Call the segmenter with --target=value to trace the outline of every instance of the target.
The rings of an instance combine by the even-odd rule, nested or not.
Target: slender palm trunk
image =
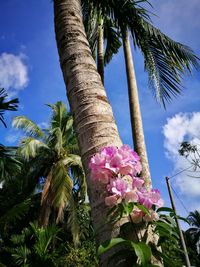
[[[103,24],[103,20],[100,16],[99,20],[98,31],[97,49],[97,68],[102,80],[103,85],[104,83],[104,33]]]
[[[88,167],[88,163],[92,155],[98,152],[100,148],[110,145],[120,146],[121,142],[110,104],[109,103],[100,76],[97,71],[95,62],[92,56],[83,26],[80,0],[54,0],[55,28],[57,44],[60,59],[60,63],[64,78],[71,110],[74,118],[75,127],[81,152],[81,155],[87,179],[88,193],[92,211],[92,217],[95,230],[97,231],[96,240],[98,244],[108,239],[114,235],[113,225],[109,224],[105,225],[107,209],[104,202],[105,194],[105,188],[94,183],[91,179]],[[103,223],[101,228],[98,227]]]
[[[45,202],[41,205],[40,210],[38,221],[38,225],[40,228],[47,227],[49,223],[49,220],[51,212],[51,207],[49,203],[48,204],[48,200],[45,200],[47,201],[43,201]]]
[[[52,177],[52,172],[50,171],[46,178],[46,180],[43,189],[41,199],[41,204],[38,221],[38,226],[41,227],[47,227],[49,223],[49,220],[52,209],[51,202],[52,202],[51,193],[51,188],[50,188]]]
[[[147,188],[151,186],[151,179],[149,165],[147,155],[143,129],[142,120],[139,101],[138,92],[133,62],[131,49],[130,44],[128,31],[125,31],[123,35],[123,44],[125,59],[128,86],[129,102],[130,112],[132,131],[134,146],[135,151],[137,152],[141,159],[142,167],[142,174],[141,174],[145,179]]]

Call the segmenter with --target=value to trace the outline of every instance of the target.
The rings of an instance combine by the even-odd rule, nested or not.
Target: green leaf
[[[126,240],[122,238],[113,238],[113,239],[105,241],[104,243],[99,246],[97,252],[99,256],[104,253],[106,252],[114,246],[118,245],[119,244],[130,244],[130,241]]]
[[[38,125],[33,122],[33,121],[29,119],[24,116],[18,116],[14,118],[12,124],[15,128],[24,130],[29,136],[38,137],[38,138],[43,137],[44,133],[43,132]]]
[[[4,112],[7,111],[16,111],[18,107],[18,102],[19,104],[18,98],[13,99],[8,101],[6,101],[7,96],[8,96],[5,90],[5,89],[0,88],[0,122],[2,122],[6,128],[6,124],[4,120]]]
[[[175,211],[171,208],[167,207],[162,207],[158,209],[157,210],[158,214],[160,212],[173,212]]]
[[[140,260],[141,262],[141,266],[145,266],[144,267],[148,266],[149,261],[150,262],[152,252],[151,254],[151,248],[146,244],[142,242],[137,243],[131,242],[135,252],[137,256]]]
[[[181,220],[189,224],[190,224],[189,220],[186,218],[182,217],[178,215],[177,214],[177,219],[180,220]]]
[[[150,213],[148,209],[143,205],[137,204],[137,203],[134,205],[138,207],[136,208],[138,208],[142,211],[148,215],[150,215]]]
[[[134,205],[134,203],[132,202],[128,202],[130,203],[123,203],[122,205],[123,211],[123,215],[126,216],[131,215],[129,214],[133,211]]]

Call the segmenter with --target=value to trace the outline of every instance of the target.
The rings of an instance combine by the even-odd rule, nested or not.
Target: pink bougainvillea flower
[[[123,175],[126,175],[135,173],[135,166],[133,164],[129,163],[126,163],[122,165],[119,167],[119,173]]]
[[[153,221],[157,221],[159,218],[158,212],[157,214],[155,211],[151,211],[150,215],[147,214],[143,217],[144,221],[149,222],[155,220]]]
[[[144,180],[140,178],[136,177],[133,177],[132,181],[134,181],[132,183],[133,187],[140,188],[141,188],[144,183]]]
[[[112,146],[102,148],[99,153],[98,153],[91,158],[89,165],[91,172],[91,178],[94,180],[106,185],[108,195],[105,199],[106,205],[111,206],[119,204],[123,201],[128,202],[137,202],[143,205],[150,210],[151,214],[149,217],[145,214],[140,211],[135,209],[132,215],[135,222],[141,221],[143,216],[146,221],[155,219],[157,215],[152,209],[153,206],[160,207],[163,205],[163,201],[161,198],[159,190],[155,189],[151,189],[147,190],[144,185],[144,179],[140,177],[137,177],[140,173],[142,169],[139,156],[127,145],[124,145],[119,148]]]
[[[110,159],[114,156],[117,151],[117,148],[114,146],[107,146],[109,147],[105,147],[100,150],[100,154],[104,156],[105,158]]]
[[[163,200],[161,198],[159,190],[155,189],[151,189],[151,191],[148,191],[144,188],[143,188],[139,190],[138,189],[139,203],[143,205],[148,209],[151,209],[153,205],[158,206],[156,207],[161,207],[163,204]]]
[[[105,204],[108,206],[113,206],[118,204],[117,200],[118,200],[116,196],[112,195],[105,198]]]
[[[123,157],[123,158],[129,161],[140,161],[140,158],[136,152],[131,149],[128,145],[122,145],[120,149],[119,148],[119,152]]]
[[[113,194],[123,197],[126,192],[127,192],[128,188],[128,184],[124,181],[123,180],[118,178],[119,179],[111,179],[110,182],[107,187],[108,191]]]
[[[134,211],[130,214],[132,222],[137,223],[143,222],[142,221],[142,217],[143,219],[144,213],[140,210],[138,209],[134,209],[136,210],[132,210]]]
[[[99,171],[99,170],[95,172],[95,177],[94,175],[93,180],[99,181],[100,182],[104,184],[108,184],[110,179],[111,176],[112,178],[112,174],[111,172],[107,170],[101,171]]]
[[[128,202],[137,202],[138,201],[138,197],[137,193],[133,190],[132,191],[126,192],[125,195],[125,201]]]

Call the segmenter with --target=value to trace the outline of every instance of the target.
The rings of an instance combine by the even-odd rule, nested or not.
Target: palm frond
[[[77,212],[78,211],[77,204],[77,203],[74,199],[72,194],[71,197],[69,201],[69,205],[67,211],[68,209],[68,219],[67,223],[68,227],[71,231],[73,239],[73,242],[75,247],[79,245],[80,241],[80,229],[79,220]]]
[[[24,159],[28,161],[32,158],[35,158],[37,156],[38,152],[42,150],[46,151],[46,153],[48,152],[49,148],[46,144],[41,141],[36,139],[32,137],[27,137],[23,139],[22,138],[19,149],[18,150],[19,155],[21,155]]]
[[[73,166],[77,166],[82,167],[82,163],[81,158],[79,155],[71,154],[67,154],[66,156],[62,161],[64,165],[64,166],[68,166],[69,167],[73,165]]]
[[[14,118],[12,124],[15,128],[24,130],[26,134],[27,133],[30,136],[39,138],[43,137],[44,133],[43,132],[38,125],[33,122],[33,121],[29,119],[24,116],[18,116]]]
[[[30,223],[30,225],[36,237],[36,241],[37,240],[34,246],[34,249],[37,255],[38,255],[42,258],[47,252],[52,241],[56,238],[57,238],[57,235],[60,230],[56,225],[52,225],[45,228],[38,228],[36,224]]]
[[[194,212],[190,212],[189,217],[188,215],[188,219],[191,225],[196,227],[199,228],[200,231],[200,212],[196,210]]]
[[[66,106],[62,101],[60,101],[56,102],[53,106],[52,104],[47,104],[47,106],[49,106],[52,110],[52,116],[50,121],[51,125],[52,130],[53,129],[58,127],[62,129],[63,122],[64,118],[68,115],[67,111]]]
[[[144,56],[145,64],[145,68],[148,72],[149,76],[150,87],[152,88],[157,100],[162,103],[165,107],[167,102],[171,101],[172,98],[177,96],[181,93],[183,88],[181,84],[184,73],[191,73],[193,68],[199,68],[198,58],[190,48],[186,46],[174,41],[170,38],[164,34],[150,23],[136,14],[136,16],[133,22],[131,27],[130,25],[135,46],[137,45],[141,50]]]
[[[63,136],[62,131],[60,127],[56,127],[52,129],[49,132],[47,140],[48,146],[52,148],[56,151],[56,152],[59,157],[62,151],[63,153]]]
[[[16,147],[7,147],[0,144],[0,181],[7,180],[12,178],[19,174],[21,170],[21,162],[17,159],[16,154]]]
[[[87,38],[87,39],[89,43],[92,54],[94,59],[96,60],[96,49],[97,45],[98,29],[98,13],[97,8],[93,5],[91,1],[85,0],[83,1],[82,2],[82,7],[83,21]]]
[[[6,124],[4,120],[4,116],[3,116],[5,111],[15,111],[17,110],[19,101],[18,98],[13,99],[8,101],[6,101],[7,96],[8,96],[5,90],[6,89],[1,88],[0,91],[0,122],[2,122],[6,128]]]
[[[24,245],[22,245],[20,246],[15,249],[14,250],[12,254],[12,256],[14,259],[17,265],[20,266],[28,267],[29,265],[27,263],[28,255],[32,254],[31,253],[31,250],[26,247],[28,246]]]
[[[114,54],[117,54],[122,44],[120,40],[120,35],[118,31],[115,26],[114,22],[107,18],[105,19],[104,20],[104,37],[106,41],[106,46],[104,58],[105,65],[107,65],[111,60]]]
[[[60,160],[60,161],[56,163],[52,169],[51,191],[52,197],[52,201],[53,207],[57,208],[58,210],[56,222],[62,221],[65,207],[66,207],[68,203],[72,193],[73,184],[72,180],[68,174],[62,160]]]
[[[18,220],[20,220],[26,215],[30,208],[31,204],[31,199],[29,198],[22,202],[15,205],[5,214],[1,217],[0,218],[0,225],[4,225],[4,226],[8,224],[13,223]]]

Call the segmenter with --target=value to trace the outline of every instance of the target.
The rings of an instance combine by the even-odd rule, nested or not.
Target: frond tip
[[[172,98],[177,96],[181,93],[183,88],[182,85],[183,74],[187,73],[191,74],[193,69],[199,69],[199,59],[194,53],[191,48],[173,40],[164,34],[150,23],[145,20],[141,18],[138,18],[138,25],[134,25],[132,32],[134,39],[141,50],[144,56],[145,64],[145,68],[149,74],[149,78],[150,86],[153,90],[157,100],[162,103],[165,108],[166,102],[172,101]]]
[[[43,132],[38,125],[33,122],[33,121],[29,119],[24,116],[18,116],[13,119],[12,126],[18,129],[22,129],[23,130],[30,136],[38,137],[42,137],[44,134]]]

